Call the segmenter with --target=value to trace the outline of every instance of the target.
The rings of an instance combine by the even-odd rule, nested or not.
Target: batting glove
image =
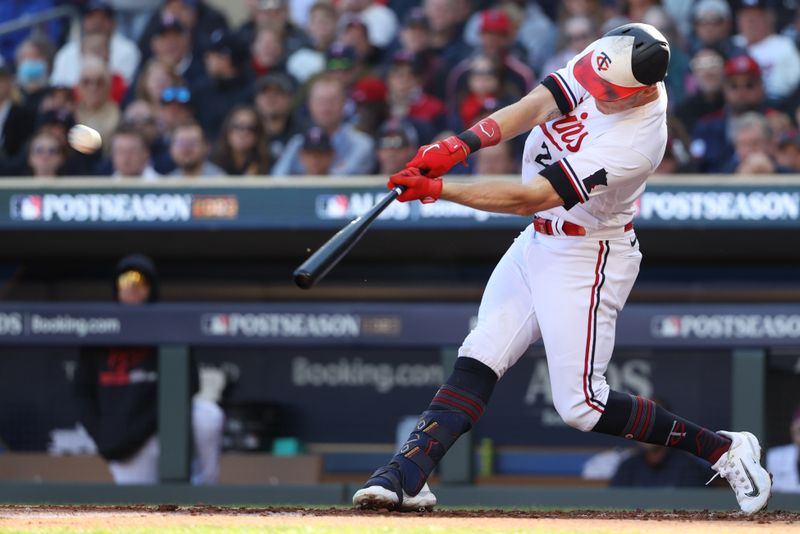
[[[392,189],[399,185],[405,186],[406,190],[402,194],[398,196],[398,201],[405,202],[415,200],[419,200],[423,203],[431,203],[436,201],[441,194],[443,183],[441,178],[431,178],[420,174],[420,170],[416,168],[407,168],[391,176],[387,184],[388,188]]]
[[[421,147],[414,158],[406,164],[406,169],[415,168],[424,172],[428,178],[439,178],[445,174],[458,163],[465,162],[470,153],[470,148],[465,142],[456,136],[451,136],[443,140],[427,145]]]

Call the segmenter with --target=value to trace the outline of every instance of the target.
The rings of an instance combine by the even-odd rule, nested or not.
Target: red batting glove
[[[398,196],[398,201],[405,202],[415,200],[419,200],[423,203],[431,203],[436,201],[441,194],[443,183],[440,178],[431,178],[421,175],[419,169],[413,168],[407,168],[391,176],[387,184],[389,190],[399,185],[405,186],[406,190],[402,194]]]
[[[425,173],[428,178],[438,178],[444,175],[453,167],[457,164],[465,161],[470,153],[470,148],[462,140],[455,136],[451,136],[443,140],[427,145],[421,147],[414,158],[406,164],[406,168],[416,168]]]

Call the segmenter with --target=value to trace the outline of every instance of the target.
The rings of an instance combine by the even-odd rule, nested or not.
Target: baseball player
[[[685,450],[709,462],[716,475],[728,479],[743,512],[750,514],[765,508],[771,491],[770,474],[760,465],[760,443],[750,432],[713,432],[668,411],[648,399],[611,390],[604,376],[613,350],[616,320],[638,273],[641,256],[632,224],[634,205],[665,152],[667,97],[663,83],[671,52],[664,36],[648,24],[626,24],[605,34],[518,102],[501,109],[459,135],[422,147],[404,170],[390,178],[389,187],[407,186],[399,200],[431,202],[441,198],[481,210],[532,216],[532,223],[520,234],[497,265],[486,286],[476,325],[463,342],[453,371],[422,414],[415,430],[388,464],[377,469],[352,499],[355,507],[406,510],[431,509],[437,501],[425,481],[455,440],[474,426],[483,413],[496,383],[532,343],[542,337],[546,351],[554,405],[563,420],[574,428]],[[440,177],[477,150],[512,138],[531,129],[524,148],[521,184],[493,181],[466,183],[443,182]]]

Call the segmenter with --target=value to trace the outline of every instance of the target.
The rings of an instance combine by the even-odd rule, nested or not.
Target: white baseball
[[[77,151],[86,154],[90,154],[96,152],[102,145],[102,138],[98,131],[88,126],[81,124],[77,124],[70,129],[68,133],[68,143]]]

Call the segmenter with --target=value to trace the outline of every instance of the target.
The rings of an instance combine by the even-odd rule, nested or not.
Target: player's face
[[[619,100],[607,102],[605,101],[595,100],[596,106],[599,111],[604,114],[612,114],[622,112],[650,102],[656,98],[658,94],[658,87],[654,85],[643,90],[628,97]]]

